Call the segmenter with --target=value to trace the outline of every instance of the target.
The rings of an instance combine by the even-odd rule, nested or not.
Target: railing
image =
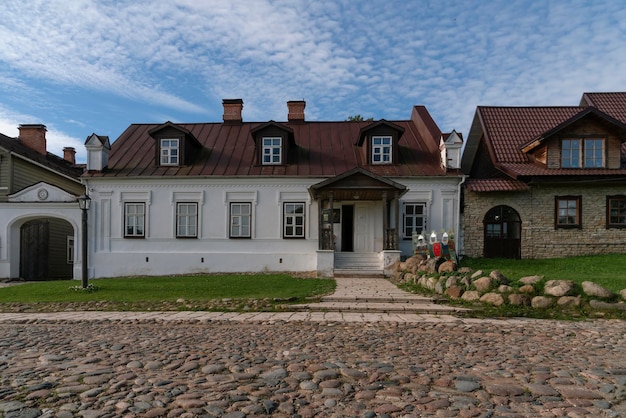
[[[395,228],[390,228],[385,231],[385,250],[397,250],[398,246],[396,230]]]

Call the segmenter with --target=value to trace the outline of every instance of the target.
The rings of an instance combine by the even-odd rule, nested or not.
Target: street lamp
[[[88,242],[87,244],[88,235],[87,226],[88,222],[87,213],[91,204],[91,200],[88,195],[84,194],[78,197],[79,208],[81,209],[82,213],[82,246],[82,287],[87,289],[88,283],[88,265],[87,261],[88,257]]]

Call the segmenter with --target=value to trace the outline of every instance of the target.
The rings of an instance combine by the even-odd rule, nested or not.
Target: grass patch
[[[257,275],[230,275],[143,277],[114,278],[90,280],[89,284],[95,289],[91,291],[79,291],[75,289],[79,282],[65,280],[36,282],[0,288],[0,303],[22,304],[39,303],[68,303],[105,302],[120,306],[127,305],[131,306],[175,302],[181,299],[195,306],[201,306],[201,302],[219,299],[247,300],[268,299],[283,303],[287,301],[294,303],[332,293],[335,287],[335,281],[331,279],[308,279],[296,278],[283,274],[261,274]]]
[[[469,258],[465,257],[460,261],[460,266],[466,266],[476,270],[482,270],[488,273],[494,270],[498,270],[510,279],[517,280],[522,277],[536,275],[543,275],[546,280],[571,280],[581,285],[583,281],[591,281],[614,292],[618,292],[626,287],[626,254],[609,254],[605,255],[572,257],[555,259],[499,259]]]

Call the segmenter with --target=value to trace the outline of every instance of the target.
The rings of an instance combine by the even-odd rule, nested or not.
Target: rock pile
[[[408,283],[447,297],[453,300],[460,300],[468,302],[478,302],[494,306],[509,305],[531,307],[537,309],[546,309],[554,307],[568,308],[566,307],[580,308],[587,302],[593,309],[604,309],[626,311],[626,289],[616,294],[591,281],[584,281],[581,286],[570,280],[545,280],[543,276],[538,275],[523,277],[516,281],[510,280],[497,270],[486,273],[481,270],[475,271],[467,267],[458,268],[455,262],[438,257],[426,259],[422,256],[416,255],[402,262],[398,262],[391,280],[394,284]]]

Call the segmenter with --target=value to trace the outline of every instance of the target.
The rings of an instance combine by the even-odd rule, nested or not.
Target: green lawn
[[[80,302],[101,301],[120,303],[153,302],[174,301],[181,299],[188,301],[203,301],[217,299],[281,299],[298,300],[330,293],[335,289],[335,282],[331,279],[301,279],[282,274],[260,274],[258,275],[224,275],[114,278],[90,280],[89,284],[95,286],[96,291],[72,290],[71,287],[81,287],[81,281],[42,281],[0,288],[0,303]]]
[[[490,259],[480,258],[476,259],[466,258],[461,259],[460,265],[470,267],[475,270],[479,269],[488,273],[493,270],[498,270],[510,279],[516,280],[524,276],[543,275],[547,280],[558,279],[572,280],[579,284],[585,281],[592,281],[612,291],[617,292],[626,288],[626,254],[613,254],[609,255],[573,257],[569,258],[536,260]]]

